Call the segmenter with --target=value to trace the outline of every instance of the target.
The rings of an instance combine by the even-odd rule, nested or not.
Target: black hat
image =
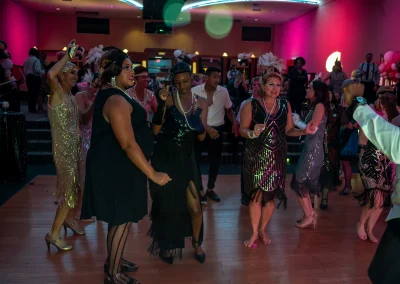
[[[180,73],[184,73],[187,72],[191,73],[191,69],[190,65],[184,62],[180,62],[176,64],[170,69],[170,72],[173,77],[174,76]]]

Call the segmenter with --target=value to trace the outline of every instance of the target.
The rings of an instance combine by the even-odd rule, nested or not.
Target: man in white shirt
[[[372,62],[373,57],[372,53],[367,53],[365,57],[365,62],[361,63],[358,69],[358,74],[361,78],[361,82],[365,85],[364,94],[363,95],[369,104],[373,104],[376,100],[376,96],[375,94],[379,86],[380,75],[378,67],[376,63]]]
[[[205,147],[208,151],[209,172],[206,196],[216,202],[220,202],[220,198],[214,191],[215,184],[219,169],[221,158],[223,142],[222,138],[222,134],[224,130],[225,114],[234,125],[235,118],[232,108],[232,103],[227,89],[218,85],[221,79],[221,72],[219,68],[213,67],[209,67],[206,72],[206,82],[191,89],[193,94],[206,99],[209,107],[208,112],[207,124],[206,128],[207,134],[206,138],[201,144],[200,142],[196,143],[196,159],[199,172],[200,174],[200,167],[201,155]],[[203,187],[201,184],[201,189],[203,192]],[[204,201],[205,197],[201,199]]]
[[[28,108],[30,113],[37,113],[36,107],[36,103],[40,93],[41,81],[41,76],[43,76],[45,72],[42,67],[39,59],[40,53],[36,48],[31,48],[29,51],[29,56],[24,62],[24,73],[28,90]]]
[[[344,95],[347,104],[350,105],[347,111],[350,117],[352,117],[360,126],[367,138],[392,161],[396,164],[396,173],[395,190],[391,198],[393,206],[386,220],[388,224],[368,271],[369,277],[374,284],[380,284],[399,283],[400,275],[400,128],[392,124],[379,115],[368,105],[366,100],[361,97],[364,91],[364,87],[356,78],[343,81]],[[383,106],[387,112],[396,107],[396,103],[389,101],[381,100]]]

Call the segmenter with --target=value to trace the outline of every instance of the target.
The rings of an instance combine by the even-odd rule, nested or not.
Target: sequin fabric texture
[[[60,202],[64,200],[70,208],[74,208],[76,204],[79,189],[78,180],[78,168],[80,143],[79,122],[79,113],[75,99],[70,93],[62,104],[52,107],[48,104],[48,113],[51,129],[53,148],[53,156],[56,167],[57,175],[57,190],[55,194],[57,198]]]
[[[92,128],[92,117],[88,122],[87,124],[80,124],[79,128],[80,128],[81,141],[80,154],[80,159],[79,164],[80,162],[80,168],[83,169],[85,168],[87,153],[90,147],[90,143]]]
[[[302,152],[295,170],[295,183],[303,183],[307,182],[309,187],[315,187],[314,189],[309,188],[309,190],[314,191],[318,191],[319,189],[318,181],[322,166],[324,162],[325,153],[324,152],[324,137],[327,118],[325,114],[323,118],[318,127],[316,133],[306,136]],[[307,123],[311,121],[314,112],[313,108],[307,115],[305,121]],[[297,188],[299,184],[291,186]]]
[[[287,100],[279,100],[279,108],[275,114],[271,114],[266,124],[265,130],[261,133],[259,137],[255,139],[247,139],[244,152],[243,169],[243,179],[246,193],[251,194],[256,190],[260,189],[264,191],[273,191],[279,187],[283,191],[285,186],[286,166],[286,160],[287,148],[285,127],[287,122]],[[253,131],[255,124],[263,124],[266,117],[266,112],[257,99],[253,98],[251,100],[253,117],[250,128]]]

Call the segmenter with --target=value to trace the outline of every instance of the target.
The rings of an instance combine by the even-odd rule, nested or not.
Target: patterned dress
[[[247,195],[253,200],[257,198],[260,192],[262,193],[262,205],[264,206],[269,201],[273,200],[275,197],[284,202],[284,207],[286,207],[285,183],[286,171],[286,156],[287,152],[286,135],[286,130],[288,108],[286,100],[278,99],[278,110],[269,116],[265,129],[257,139],[247,139],[246,141],[243,159],[243,175],[244,189]],[[253,130],[256,124],[263,124],[267,114],[263,107],[257,99],[251,97],[252,119],[250,129]]]
[[[63,103],[53,107],[48,103],[48,115],[51,128],[53,151],[53,156],[57,173],[57,185],[56,198],[61,201],[65,200],[70,208],[74,208],[76,204],[79,190],[78,171],[80,141],[79,124],[79,114],[77,105],[73,96],[69,94]]]
[[[325,155],[324,147],[323,146],[325,130],[327,119],[325,114],[318,127],[317,132],[306,137],[301,155],[295,170],[291,183],[291,188],[296,192],[298,196],[303,197],[307,193],[318,193],[320,189],[319,178],[324,161]],[[306,123],[310,122],[313,116],[314,110],[313,108],[308,114],[305,121]]]

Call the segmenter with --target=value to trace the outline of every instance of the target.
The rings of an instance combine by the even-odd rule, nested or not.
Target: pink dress
[[[151,121],[153,114],[151,108],[151,107],[153,104],[157,105],[156,97],[155,96],[153,92],[147,89],[145,89],[145,91],[144,100],[142,101],[139,100],[136,94],[136,91],[134,86],[133,88],[129,89],[128,92],[131,97],[143,107],[146,111],[147,117],[147,121]]]

